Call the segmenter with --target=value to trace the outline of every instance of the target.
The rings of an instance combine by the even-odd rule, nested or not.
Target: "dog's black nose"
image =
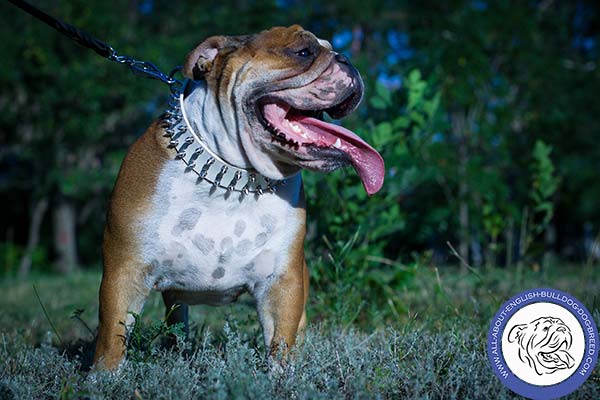
[[[342,54],[338,53],[336,53],[335,58],[336,61],[340,63],[347,64],[349,64],[349,61],[347,57]]]

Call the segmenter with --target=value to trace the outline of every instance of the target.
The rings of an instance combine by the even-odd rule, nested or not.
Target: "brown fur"
[[[149,291],[143,281],[143,273],[147,267],[139,262],[133,255],[137,253],[137,244],[133,239],[133,231],[144,214],[148,211],[150,199],[163,163],[170,158],[162,133],[163,131],[156,122],[133,145],[124,160],[111,198],[104,235],[103,247],[104,269],[100,292],[99,332],[95,355],[94,364],[109,369],[115,369],[125,354],[126,323],[128,312],[139,312],[142,303]]]
[[[308,293],[308,272],[305,261],[304,252],[305,225],[303,224],[298,236],[289,248],[290,260],[283,275],[270,287],[265,311],[274,319],[274,333],[270,348],[272,353],[277,351],[279,344],[283,341],[287,348],[294,346],[298,332],[304,328],[306,324],[305,306]],[[306,212],[303,206],[298,212],[298,218],[305,222]]]

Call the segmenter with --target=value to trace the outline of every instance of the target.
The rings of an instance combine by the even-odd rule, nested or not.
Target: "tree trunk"
[[[36,201],[32,214],[29,226],[28,236],[28,240],[25,252],[21,260],[18,271],[18,275],[22,278],[27,276],[31,270],[32,256],[35,249],[39,243],[41,223],[48,207],[48,199],[44,197]]]
[[[456,110],[451,113],[451,121],[452,133],[458,144],[458,162],[457,169],[458,191],[458,203],[459,241],[458,252],[464,261],[461,268],[463,273],[467,270],[466,264],[469,263],[469,248],[470,244],[469,223],[469,192],[467,172],[468,155],[468,145],[469,147],[468,135],[467,117],[465,112]]]
[[[459,252],[462,258],[468,263],[469,261],[469,246],[470,242],[469,225],[469,210],[468,197],[467,166],[468,156],[466,140],[461,140],[459,147],[459,168],[458,172],[459,186]],[[466,271],[466,266],[462,266],[465,273]]]
[[[552,264],[556,262],[557,257],[555,252],[556,238],[557,234],[555,225],[552,220],[544,232],[545,250],[543,258],[542,266],[545,267],[551,266]]]
[[[514,222],[514,218],[510,217],[507,225],[505,230],[506,250],[505,268],[509,268],[513,263],[514,238],[515,234],[514,229],[515,229]]]
[[[65,199],[59,199],[53,211],[54,245],[55,251],[58,257],[55,265],[56,271],[62,274],[67,274],[73,272],[77,266],[76,228],[76,213],[74,205]]]

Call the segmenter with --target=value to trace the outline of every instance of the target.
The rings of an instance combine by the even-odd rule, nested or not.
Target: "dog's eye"
[[[297,56],[305,58],[306,57],[308,57],[312,55],[312,53],[309,48],[305,48],[303,49],[295,52],[295,53]]]

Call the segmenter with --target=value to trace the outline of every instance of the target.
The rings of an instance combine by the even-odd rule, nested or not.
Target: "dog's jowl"
[[[116,369],[124,357],[126,329],[133,323],[131,313],[139,313],[150,290],[161,290],[167,309],[180,304],[170,315],[168,323],[187,322],[187,304],[223,305],[234,301],[242,292],[248,292],[255,298],[266,345],[271,349],[282,341],[291,347],[297,334],[306,325],[305,304],[308,293],[308,273],[304,257],[305,213],[301,169],[328,172],[346,165],[353,165],[369,195],[377,192],[383,184],[384,168],[382,157],[357,135],[342,127],[322,120],[323,111],[333,118],[342,118],[356,108],[363,96],[363,84],[359,74],[345,57],[333,51],[329,43],[296,25],[288,28],[278,27],[255,35],[210,37],[188,54],[184,67],[187,80],[181,92],[172,97],[168,110],[130,149],[123,163],[110,202],[103,244],[104,270],[100,293],[100,323],[95,362],[98,368]]]

